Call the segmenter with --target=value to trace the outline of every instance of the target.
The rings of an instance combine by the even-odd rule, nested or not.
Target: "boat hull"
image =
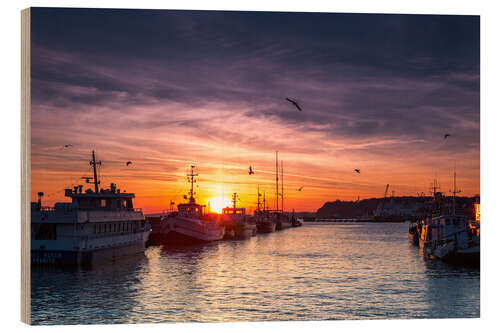
[[[446,248],[437,247],[434,251],[436,257],[446,262],[457,264],[470,264],[479,265],[480,261],[480,246],[476,245],[468,248],[455,250],[451,250]]]
[[[233,226],[226,226],[225,235],[224,234],[224,239],[236,239],[234,240],[248,239],[255,235],[257,231],[257,228],[255,224],[244,223],[242,224],[237,224]]]
[[[162,244],[177,244],[175,245],[186,244],[201,243],[221,240],[224,236],[225,230],[224,226],[218,225],[212,221],[204,221],[196,219],[177,217],[167,217],[162,224],[160,230],[152,235],[155,242]]]
[[[420,245],[422,248],[423,257],[433,259],[439,259],[445,262],[456,264],[475,265],[479,266],[480,262],[480,248],[479,244],[470,247],[459,249],[457,249],[455,242],[450,242],[436,246],[434,246],[430,243],[426,243],[421,241]]]
[[[413,246],[418,246],[419,244],[419,235],[416,233],[410,233],[412,232],[408,233],[408,236],[410,244],[415,245]]]
[[[31,263],[35,265],[90,265],[114,261],[126,256],[144,254],[145,246],[144,242],[140,242],[124,246],[105,248],[101,249],[76,251],[50,250],[31,250]]]
[[[276,231],[276,223],[275,223],[272,221],[265,221],[263,222],[257,223],[257,233],[271,233],[275,231]]]
[[[276,226],[276,230],[282,230],[293,227],[292,226],[292,222],[287,219],[283,218],[281,218],[277,221]]]
[[[158,242],[161,244],[168,246],[179,246],[197,244],[201,244],[216,241],[220,239],[203,239],[196,237],[191,236],[177,231],[172,230],[163,234],[159,237]]]
[[[474,253],[456,253],[442,258],[443,261],[448,263],[466,265],[470,265],[479,266],[480,264],[480,255],[479,251]]]

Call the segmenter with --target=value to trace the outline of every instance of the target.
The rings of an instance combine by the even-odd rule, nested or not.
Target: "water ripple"
[[[69,269],[37,267],[32,270],[32,320],[34,324],[79,324],[153,322],[213,322],[236,321],[316,320],[407,318],[438,318],[479,317],[479,269],[450,266],[441,262],[425,261],[418,255],[418,250],[408,245],[405,224],[386,224],[336,225],[313,225],[254,237],[250,240],[225,242],[180,248],[151,247],[142,255],[111,264],[89,269]]]

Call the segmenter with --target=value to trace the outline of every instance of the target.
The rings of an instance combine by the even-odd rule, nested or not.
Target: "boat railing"
[[[110,209],[88,208],[76,207],[66,206],[63,208],[57,208],[50,206],[44,206],[39,208],[38,211],[43,212],[62,212],[62,211],[66,212],[87,211],[125,211],[142,212],[142,208],[125,208],[127,207]]]
[[[445,235],[444,238],[440,239],[433,240],[429,240],[426,242],[427,246],[435,246],[447,244],[447,243],[455,241],[455,239],[451,239],[449,238],[462,233],[467,230],[466,229],[462,230],[459,230]]]
[[[55,211],[55,208],[50,206],[42,206],[39,210],[43,212],[51,212]]]

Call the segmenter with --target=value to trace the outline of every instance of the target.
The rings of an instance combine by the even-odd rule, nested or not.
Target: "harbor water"
[[[419,249],[408,244],[408,223],[373,223],[308,225],[267,234],[260,234],[247,240],[233,241],[222,241],[201,245],[175,248],[149,247],[144,254],[116,262],[88,268],[32,267],[31,279],[32,324],[73,324],[252,321],[441,318],[480,317],[480,273],[477,267],[454,266],[438,261],[423,260],[419,253]]]

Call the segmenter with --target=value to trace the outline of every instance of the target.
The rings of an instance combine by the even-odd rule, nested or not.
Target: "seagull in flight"
[[[299,191],[303,191],[301,190],[305,187],[303,186],[301,186],[301,187],[296,190]]]
[[[249,170],[248,174],[250,175],[254,174],[254,171],[253,171],[251,166],[249,166]]]
[[[286,100],[291,103],[300,111],[302,111],[301,107],[299,105],[296,101],[292,99],[287,97]]]
[[[126,161],[126,166],[128,166],[132,164],[131,160],[130,162],[129,160],[127,163]]]
[[[359,174],[360,173],[360,169],[355,169],[353,170]]]
[[[444,135],[444,139],[447,139],[450,135],[451,137],[451,135],[447,133],[445,134]]]

